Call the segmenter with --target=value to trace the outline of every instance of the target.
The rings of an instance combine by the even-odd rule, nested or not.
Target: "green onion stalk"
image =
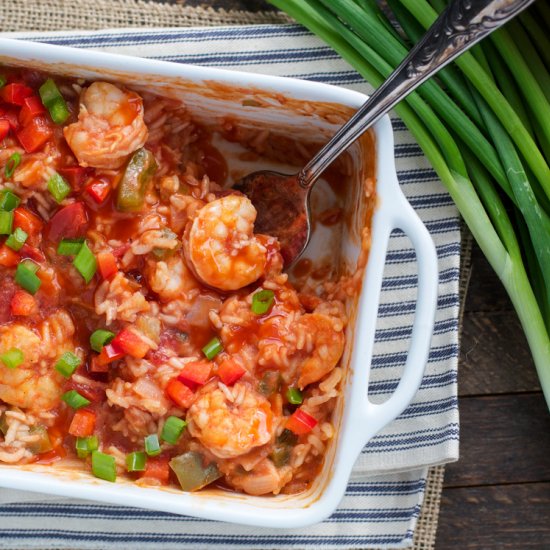
[[[531,351],[545,398],[550,409],[550,243],[550,169],[548,163],[550,136],[550,110],[548,82],[550,78],[549,39],[548,10],[539,6],[540,1],[509,26],[496,32],[471,51],[467,52],[399,104],[395,110],[413,135],[451,196],[479,246],[505,287],[517,312]],[[386,3],[401,28],[400,35],[375,0],[269,0],[273,5],[284,11],[327,43],[375,87],[379,87],[401,61],[445,6],[445,0],[390,0]],[[535,65],[527,66],[524,55],[536,55]]]

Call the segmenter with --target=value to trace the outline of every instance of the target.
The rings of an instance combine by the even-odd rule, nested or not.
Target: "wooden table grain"
[[[514,310],[503,288],[478,248],[474,246],[471,277],[465,307],[459,367],[460,461],[447,466],[435,550],[477,549],[482,550],[550,550],[550,414],[543,398],[526,341]],[[162,2],[217,8],[255,11],[274,9],[263,0],[155,0]]]
[[[436,550],[458,549],[501,550],[550,549],[550,414],[542,395],[533,363],[519,322],[505,291],[478,248],[473,247],[472,272],[465,307],[459,367],[460,456],[459,462],[447,466],[436,543]]]

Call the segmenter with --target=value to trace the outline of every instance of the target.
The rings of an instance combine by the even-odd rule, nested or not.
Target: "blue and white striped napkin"
[[[344,500],[330,519],[319,525],[304,529],[274,530],[237,526],[144,510],[105,505],[0,489],[0,548],[150,549],[263,548],[342,548],[405,547],[410,546],[423,498],[428,466],[456,460],[458,456],[457,378],[460,236],[458,212],[402,121],[394,119],[398,176],[404,192],[428,228],[436,244],[439,258],[439,301],[431,352],[422,385],[414,401],[401,416],[370,442],[358,460]],[[37,41],[173,61],[303,78],[351,88],[369,94],[373,89],[331,49],[299,25],[261,25],[253,26],[183,29],[110,30],[101,32],[29,33],[9,36]],[[372,400],[383,401],[396,388],[406,355],[414,312],[417,275],[414,253],[406,236],[396,231],[390,241],[381,300],[371,376],[370,392]]]

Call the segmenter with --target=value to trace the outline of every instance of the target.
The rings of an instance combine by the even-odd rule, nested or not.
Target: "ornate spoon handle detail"
[[[329,164],[372,125],[412,91],[447,64],[487,35],[508,21],[535,0],[454,0],[445,10],[387,80],[377,89],[354,115],[300,172],[298,176],[301,186],[305,188],[311,187]]]

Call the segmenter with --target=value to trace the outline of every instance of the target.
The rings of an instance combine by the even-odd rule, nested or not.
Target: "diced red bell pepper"
[[[6,102],[11,104],[20,105],[20,106],[24,104],[24,99],[28,97],[33,95],[33,90],[29,87],[23,84],[19,83],[11,83],[3,87],[0,91],[0,99]]]
[[[203,385],[207,382],[211,375],[212,363],[205,360],[200,360],[185,364],[183,371],[179,375],[177,379],[193,389],[194,389],[198,386]]]
[[[121,351],[126,354],[138,359],[140,359],[144,357],[150,349],[149,345],[135,332],[127,328],[124,328],[118,333],[112,341],[111,344],[114,348]]]
[[[238,362],[234,359],[228,358],[222,361],[218,367],[218,375],[223,383],[228,386],[233,385],[237,381],[247,372],[245,368]]]
[[[23,105],[19,113],[19,122],[24,126],[28,125],[32,120],[36,116],[44,114],[46,110],[39,97],[33,95],[33,96],[26,97],[23,101]]]
[[[60,209],[51,219],[46,229],[47,238],[52,241],[57,242],[62,238],[77,238],[84,235],[88,219],[85,206],[82,202],[75,202]]]
[[[10,127],[14,132],[20,127],[18,116],[18,109],[15,107],[2,107],[0,110],[0,120],[8,120]]]
[[[286,428],[290,430],[297,435],[301,435],[309,433],[317,424],[318,422],[315,418],[300,408],[295,411],[290,417],[286,424]]]
[[[16,134],[20,143],[27,153],[31,153],[41,148],[50,138],[53,134],[53,130],[44,116],[37,116],[31,120],[29,124],[19,129]]]
[[[28,316],[33,314],[38,311],[37,304],[34,296],[23,290],[17,290],[12,298],[10,305],[11,313],[15,316]]]
[[[85,187],[86,191],[91,198],[98,204],[101,204],[105,201],[111,190],[111,186],[109,182],[104,181],[100,180],[94,180]]]
[[[89,369],[93,372],[107,372],[109,369],[104,368],[113,362],[124,357],[125,353],[115,347],[111,344],[106,344],[102,349],[99,355],[95,356],[92,362],[91,369]]]
[[[13,225],[14,229],[18,227],[25,231],[29,237],[33,237],[37,235],[42,231],[44,224],[42,220],[39,217],[23,207],[17,207],[14,212],[14,221]]]
[[[4,244],[0,248],[0,266],[9,267],[16,267],[20,260],[20,255]]]
[[[70,435],[77,437],[87,437],[93,435],[95,428],[97,416],[95,412],[87,409],[80,409],[76,411],[71,423],[68,431]]]
[[[10,129],[10,126],[9,121],[4,119],[0,119],[0,140],[3,140],[7,135]]]
[[[74,166],[68,166],[58,169],[59,174],[64,177],[75,191],[79,191],[83,185],[93,172],[93,169],[80,166],[76,165]]]
[[[140,478],[150,478],[158,480],[161,484],[166,485],[169,483],[170,474],[169,459],[168,457],[161,457],[151,458],[149,457],[146,464],[145,471],[141,473]]]
[[[31,246],[27,243],[25,243],[19,252],[21,258],[28,258],[40,263],[46,262],[46,258],[43,252],[39,249],[35,247]]]
[[[170,380],[166,388],[166,393],[170,399],[176,403],[179,407],[184,408],[189,408],[193,402],[195,395],[193,391],[186,385],[182,382],[175,378]]]
[[[113,276],[118,272],[118,268],[115,256],[110,252],[101,252],[96,255],[96,257],[98,264],[98,268],[103,279],[109,279]]]

